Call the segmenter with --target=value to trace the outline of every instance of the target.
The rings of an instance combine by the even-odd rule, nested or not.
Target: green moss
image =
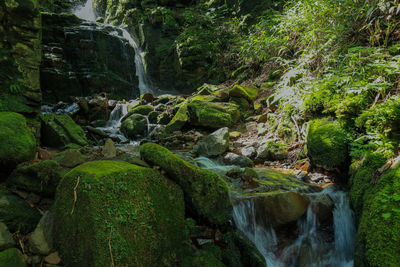
[[[310,121],[307,138],[308,154],[313,164],[327,169],[331,169],[343,167],[347,164],[349,158],[348,151],[348,146],[349,140],[347,134],[340,127],[337,122],[330,121],[327,119],[315,119],[317,120]]]
[[[309,189],[309,185],[303,182],[293,175],[283,173],[279,171],[270,169],[257,169],[258,177],[257,181],[268,191],[282,190],[297,191],[305,191]]]
[[[74,266],[103,266],[111,263],[111,251],[115,266],[175,266],[177,260],[181,258],[187,239],[184,232],[184,209],[183,194],[178,186],[161,176],[158,171],[133,165],[125,162],[109,161],[96,161],[83,164],[70,171],[59,184],[53,209],[55,218],[55,239],[65,265]],[[74,187],[76,191],[76,199],[74,199]]]
[[[351,171],[352,175],[350,176],[349,183],[351,188],[349,194],[351,203],[354,210],[358,219],[359,219],[361,215],[364,202],[364,197],[365,193],[371,186],[371,182],[376,174],[378,169],[384,165],[387,159],[387,158],[380,153],[369,153],[359,162],[354,162],[351,167],[350,173]]]
[[[142,137],[146,134],[147,130],[147,120],[145,116],[140,114],[133,114],[130,116],[122,122],[121,128],[122,134],[123,132],[126,137],[133,139],[140,137]]]
[[[229,196],[229,189],[227,184],[222,178],[212,171],[206,170],[185,161],[171,153],[168,149],[153,143],[146,143],[140,147],[141,156],[150,164],[160,166],[166,172],[168,176],[179,184],[185,193],[185,202],[189,211],[195,215],[197,219],[207,221],[212,224],[224,224],[231,218],[232,210],[232,205]]]
[[[227,265],[225,265],[218,259],[217,259],[213,253],[203,250],[198,251],[193,257],[185,257],[182,263],[182,267],[224,267]]]
[[[139,105],[141,106],[134,107],[131,112],[135,114],[147,115],[154,110],[153,106],[149,105]]]
[[[397,166],[397,168],[380,177],[375,186],[371,186],[365,191],[364,202],[358,232],[355,254],[355,266],[398,266],[400,262],[400,170]]]
[[[31,208],[26,202],[15,196],[5,193],[0,192],[0,221],[6,224],[10,231],[13,232],[19,231],[24,234],[32,232],[35,228],[41,217],[40,214],[36,208]]]
[[[22,162],[31,160],[34,158],[36,150],[36,142],[35,138],[30,130],[28,129],[25,118],[21,115],[16,113],[10,112],[0,112],[0,167],[6,170],[10,170],[18,164]]]
[[[20,167],[13,171],[13,172],[7,180],[6,185],[9,187],[13,187],[41,195],[47,196],[51,196],[55,194],[56,188],[61,178],[64,173],[64,171],[56,161],[50,160],[46,160],[26,166]]]
[[[229,95],[233,97],[243,98],[251,102],[255,100],[258,94],[259,90],[257,87],[249,86],[244,86],[236,85],[229,90]]]
[[[190,117],[190,122],[195,125],[212,128],[230,127],[238,121],[240,116],[239,110],[237,105],[229,103],[221,103],[207,102],[196,100],[188,104],[188,109]]]
[[[25,261],[24,262],[24,257],[20,251],[18,249],[14,248],[11,248],[4,251],[0,252],[0,262],[2,267],[26,267],[27,265]]]
[[[175,131],[177,131],[183,128],[183,126],[187,123],[189,119],[188,112],[188,108],[187,104],[183,104],[179,109],[173,118],[168,124],[165,129],[165,131],[171,133]]]
[[[85,134],[82,128],[74,122],[70,116],[67,115],[45,114],[41,116],[42,122],[42,127],[41,131],[42,137],[41,139],[43,144],[52,147],[63,147],[71,143],[77,144],[83,146],[88,144]]]

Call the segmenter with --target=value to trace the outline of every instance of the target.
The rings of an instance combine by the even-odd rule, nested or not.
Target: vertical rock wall
[[[28,123],[38,136],[40,124],[37,118],[41,103],[40,76],[39,68],[41,60],[41,17],[39,11],[39,6],[37,0],[4,0],[0,2],[0,111],[11,111],[20,113],[27,117]]]

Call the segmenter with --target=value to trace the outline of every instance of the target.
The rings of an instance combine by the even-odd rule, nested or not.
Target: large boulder
[[[229,131],[227,127],[224,127],[214,132],[196,144],[193,148],[193,149],[197,154],[209,157],[216,156],[217,156],[224,153],[229,147]]]
[[[51,147],[63,147],[69,144],[76,144],[82,146],[84,146],[88,144],[85,134],[82,128],[74,122],[70,116],[64,114],[60,115],[52,114],[45,114],[41,116],[42,122],[41,135],[42,133],[41,140],[43,145]]]
[[[56,188],[64,172],[63,168],[55,161],[51,160],[46,160],[44,161],[38,162],[27,166],[23,166],[18,168],[13,171],[9,177],[6,182],[7,186],[35,193],[40,195],[47,196],[52,196],[55,194]]]
[[[157,170],[141,167],[124,162],[110,161],[96,161],[83,164],[73,169],[63,178],[58,187],[55,202],[53,207],[55,234],[55,241],[64,264],[70,266],[102,266],[106,263],[114,262],[115,266],[174,266],[182,254],[186,240],[184,229],[184,208],[183,193],[177,185],[161,176]]]
[[[282,142],[270,140],[264,144],[260,146],[257,150],[257,156],[255,160],[259,162],[262,162],[266,160],[272,161],[277,160],[283,160],[287,158],[288,156],[288,146]]]
[[[128,138],[134,139],[140,137],[144,137],[147,132],[147,127],[148,125],[147,120],[145,116],[140,114],[133,114],[125,119],[122,123],[121,128],[122,133]]]
[[[31,160],[34,158],[36,150],[36,141],[34,136],[27,126],[25,118],[21,115],[17,113],[9,112],[0,112],[0,168],[4,170],[11,170],[18,164],[22,162]]]
[[[29,206],[26,202],[16,196],[0,191],[0,221],[7,225],[8,229],[12,232],[20,231],[21,233],[26,234],[33,231],[40,219],[40,214],[38,210]]]
[[[7,227],[4,223],[0,222],[0,251],[16,246],[16,242],[14,240],[12,235],[9,231]]]
[[[232,210],[232,206],[229,195],[229,188],[226,182],[214,172],[207,170],[201,168],[183,160],[162,146],[152,143],[146,143],[140,147],[140,155],[150,164],[159,166],[165,171],[168,176],[179,184],[183,190],[185,195],[185,202],[189,211],[198,219],[202,221],[206,221],[212,224],[220,225],[225,223],[231,218]]]
[[[353,205],[356,209],[357,218],[359,222],[355,251],[355,257],[354,262],[355,266],[398,266],[400,259],[400,248],[398,245],[400,238],[400,168],[396,163],[383,174],[381,175],[379,169],[385,158],[376,152],[367,156],[350,178],[351,186],[350,196]]]
[[[341,128],[337,122],[334,122],[327,119],[317,119],[310,122],[307,137],[307,141],[308,155],[314,165],[329,170],[337,169],[344,170],[348,167],[349,158],[348,149],[349,139],[345,131]]]
[[[223,127],[229,127],[235,124],[239,119],[240,115],[239,110],[237,105],[229,103],[206,102],[206,101],[195,100],[188,104],[188,108],[190,119],[190,123],[194,125],[199,126],[217,129]]]

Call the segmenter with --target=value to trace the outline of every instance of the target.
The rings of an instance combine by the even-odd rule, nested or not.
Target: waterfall
[[[96,127],[99,129],[107,133],[112,137],[116,137],[120,140],[124,142],[128,141],[127,140],[124,135],[120,132],[121,121],[123,118],[128,112],[128,103],[117,103],[117,104],[110,114],[109,120],[107,122],[105,127]]]
[[[298,238],[278,252],[278,242],[275,231],[271,225],[267,222],[260,222],[256,220],[257,211],[252,199],[241,200],[234,206],[233,217],[235,223],[239,230],[243,232],[256,246],[261,253],[265,258],[268,266],[280,267],[289,266],[313,266],[317,267],[322,266],[348,267],[353,266],[353,257],[356,232],[353,212],[350,207],[348,197],[346,192],[336,189],[332,186],[317,194],[328,194],[334,202],[333,219],[334,227],[334,239],[333,243],[329,243],[321,237],[318,231],[318,224],[317,217],[310,203],[305,217],[301,219],[297,222],[298,232]]]
[[[134,49],[135,53],[135,57],[136,75],[139,81],[139,88],[140,94],[149,93],[153,93],[151,81],[149,77],[146,72],[143,59],[145,54],[141,47],[139,47],[134,39],[131,35],[126,29],[117,28],[122,31],[122,36]],[[93,0],[87,0],[85,5],[75,10],[74,13],[76,16],[82,19],[95,22],[96,17],[93,6]],[[112,25],[102,24],[104,25],[113,27]],[[102,25],[100,22],[96,24]],[[114,32],[114,34],[119,34]]]
[[[93,0],[87,0],[87,2],[81,7],[75,10],[74,13],[77,17],[82,19],[90,21],[94,21],[96,20],[96,16],[93,7]]]

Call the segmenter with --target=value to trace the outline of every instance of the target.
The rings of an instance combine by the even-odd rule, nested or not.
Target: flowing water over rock
[[[284,184],[277,187],[277,191],[250,193],[236,192],[234,187],[231,196],[234,203],[233,219],[237,227],[253,242],[264,257],[268,266],[278,267],[297,266],[305,266],[322,267],[327,266],[348,267],[353,266],[353,257],[356,234],[354,214],[350,207],[347,193],[334,185],[328,187],[320,192],[313,192],[312,188],[306,189],[301,181],[296,185],[290,180],[289,186]],[[198,157],[194,161],[200,166],[214,171],[223,176],[237,166],[224,166],[215,161],[205,157]],[[274,170],[259,169],[258,173],[262,176],[270,176],[268,182],[279,183],[280,178]],[[279,206],[278,211],[283,214],[286,220],[289,216],[300,217],[294,224],[290,222],[279,222],[279,214],[274,213],[274,206]],[[301,206],[293,204],[309,203],[302,212]],[[297,216],[305,211],[303,215]],[[297,191],[306,193],[297,193]]]
[[[144,52],[137,44],[137,43],[131,35],[126,29],[117,28],[122,31],[122,35],[124,39],[126,39],[129,43],[134,49],[135,53],[135,57],[136,75],[139,80],[139,86],[140,94],[149,93],[153,93],[151,81],[146,72],[143,57],[144,59]],[[93,0],[88,0],[85,5],[75,11],[74,14],[78,17],[85,20],[92,21],[96,21],[96,15],[94,11],[93,4]],[[111,25],[103,24],[109,26]]]
[[[254,199],[248,199],[238,202],[234,207],[233,217],[236,225],[256,246],[266,259],[268,266],[280,267],[289,266],[353,266],[353,257],[356,232],[353,212],[350,208],[347,193],[332,186],[318,193],[313,194],[318,195],[326,194],[334,201],[333,222],[334,239],[332,241],[320,226],[315,210],[314,212],[315,203],[311,202],[307,210],[306,215],[297,221],[297,238],[292,242],[283,246],[277,236],[276,231],[265,216],[260,216],[255,204]],[[260,217],[268,221],[260,221]]]

